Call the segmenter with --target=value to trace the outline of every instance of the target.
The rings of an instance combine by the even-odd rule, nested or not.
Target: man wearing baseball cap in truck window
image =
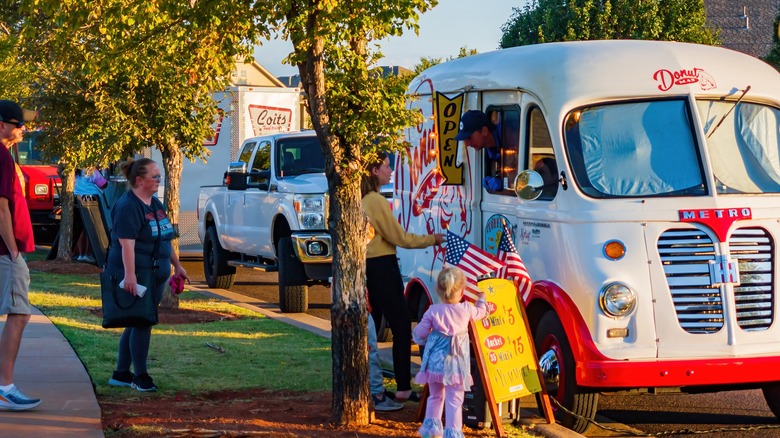
[[[0,189],[0,315],[8,315],[0,339],[0,409],[13,410],[24,410],[36,407],[41,403],[40,399],[30,397],[21,392],[13,383],[14,367],[24,330],[30,318],[31,308],[28,298],[29,284],[29,271],[22,254],[34,251],[33,232],[29,213],[22,186],[23,178],[10,153],[10,147],[21,141],[25,130],[25,122],[33,120],[36,113],[24,110],[15,102],[8,100],[0,100]]]
[[[462,141],[468,146],[475,148],[478,151],[484,148],[486,150],[490,163],[489,167],[492,171],[493,163],[501,163],[501,151],[500,131],[495,125],[491,123],[488,117],[484,112],[477,110],[470,110],[462,115],[460,122],[459,131],[455,136],[455,140]],[[501,191],[503,187],[501,177],[491,174],[484,178],[482,184],[489,191],[494,192]]]

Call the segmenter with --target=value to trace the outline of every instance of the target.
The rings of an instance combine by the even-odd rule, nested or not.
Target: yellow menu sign
[[[488,306],[488,317],[474,323],[474,333],[473,346],[477,355],[482,360],[484,379],[492,391],[495,404],[519,398],[542,390],[537,361],[532,339],[525,317],[524,311],[519,302],[515,285],[510,280],[500,279],[489,279],[478,282],[479,289],[485,293]]]

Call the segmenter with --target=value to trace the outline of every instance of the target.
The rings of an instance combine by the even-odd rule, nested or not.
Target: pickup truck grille
[[[724,326],[723,303],[723,287],[711,285],[709,273],[709,262],[716,259],[716,247],[711,238],[699,229],[672,229],[661,234],[657,246],[680,326],[689,333],[715,333]],[[729,257],[738,260],[741,284],[733,286],[738,325],[744,330],[749,331],[767,330],[773,320],[773,244],[767,232],[759,227],[734,230],[729,242]]]

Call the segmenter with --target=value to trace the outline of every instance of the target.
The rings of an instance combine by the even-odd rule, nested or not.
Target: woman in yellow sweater
[[[367,245],[367,258],[366,262],[367,286],[372,311],[384,316],[393,334],[393,365],[397,385],[396,400],[402,402],[408,400],[419,401],[419,396],[411,390],[411,319],[404,299],[404,287],[396,255],[396,247],[411,248],[423,248],[444,242],[444,235],[439,233],[431,235],[418,235],[406,232],[393,216],[388,200],[379,193],[379,187],[389,183],[392,176],[388,154],[379,151],[377,162],[368,165],[368,175],[364,176],[362,183],[362,205],[374,230],[374,236]]]

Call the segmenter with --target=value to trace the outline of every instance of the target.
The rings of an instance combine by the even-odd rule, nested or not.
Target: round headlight
[[[633,311],[636,305],[636,293],[623,283],[615,282],[605,285],[601,290],[599,298],[599,303],[602,311],[609,316],[614,317],[621,317],[627,315]]]

